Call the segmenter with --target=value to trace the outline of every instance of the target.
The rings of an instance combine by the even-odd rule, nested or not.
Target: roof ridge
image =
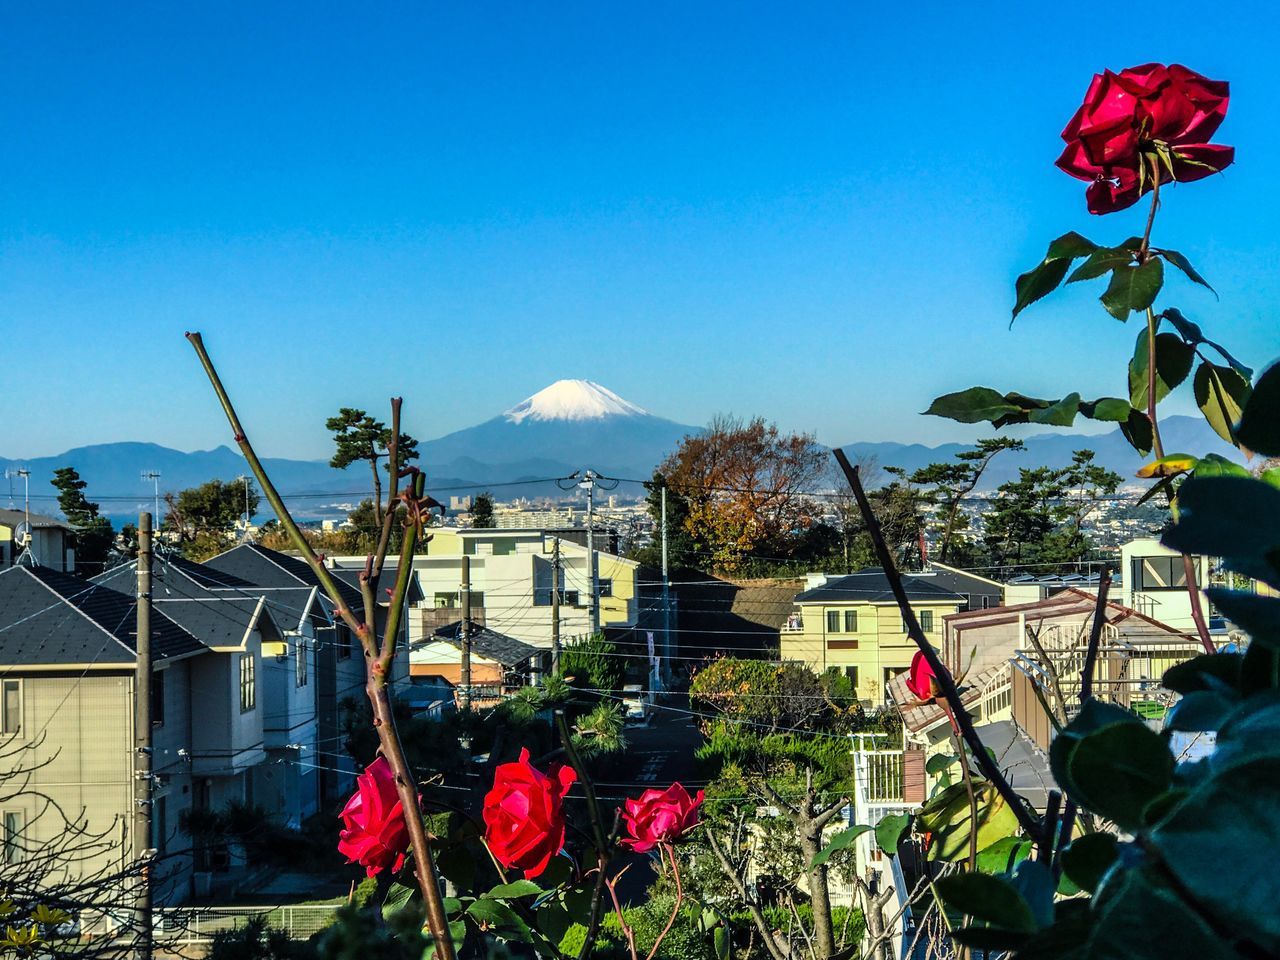
[[[130,649],[127,644],[116,635],[88,614],[69,598],[33,572],[33,568],[21,567],[38,583],[78,614],[84,619],[122,647],[125,651],[132,654],[136,657],[136,649]],[[127,599],[129,595],[89,580],[90,585],[84,594],[100,589],[119,593]],[[137,599],[135,595],[130,609],[136,608]]]

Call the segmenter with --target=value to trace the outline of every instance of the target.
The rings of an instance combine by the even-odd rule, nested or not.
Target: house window
[[[352,649],[354,645],[354,639],[350,632],[345,626],[340,625],[336,627],[337,647],[337,655],[339,659],[349,659],[352,655]]]
[[[840,611],[831,610],[826,612],[826,627],[828,633],[836,633],[840,632]]]
[[[239,656],[239,688],[241,713],[248,712],[254,709],[256,705],[256,665],[253,653],[246,653]]]
[[[299,638],[296,651],[297,655],[296,660],[296,686],[301,687],[306,686],[308,681],[308,667],[307,646],[304,638]]]
[[[165,682],[166,672],[158,671],[152,674],[150,690],[150,705],[151,719],[153,727],[163,726],[165,721]]]
[[[930,610],[922,610],[919,614],[920,625],[923,631],[931,633],[934,629],[934,611]]]
[[[2,700],[2,717],[0,717],[0,733],[7,734],[15,734],[20,731],[22,720],[22,710],[21,681],[16,679],[5,679],[0,694]]]
[[[1186,590],[1185,568],[1181,557],[1146,557],[1132,559],[1132,579],[1135,590],[1141,591]]]
[[[576,590],[562,590],[561,601],[562,605],[572,606],[575,607],[580,606],[580,591]]]
[[[858,629],[858,612],[855,610],[844,611],[843,620],[843,624],[844,632],[849,633],[856,633]]]
[[[6,811],[3,815],[3,862],[7,865],[15,864],[21,861],[23,852],[22,847],[23,813],[15,811]]]
[[[991,605],[991,597],[988,595],[983,595],[981,602],[982,609],[989,609]]]
[[[597,582],[598,588],[598,597],[613,597],[613,583],[611,578],[598,578]]]
[[[844,671],[845,675],[849,680],[852,686],[855,697],[858,689],[858,672],[859,668],[856,666],[845,666]]]

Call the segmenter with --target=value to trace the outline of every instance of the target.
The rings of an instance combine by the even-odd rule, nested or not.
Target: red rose
[[[1226,168],[1234,159],[1234,147],[1207,143],[1225,117],[1229,101],[1228,83],[1208,79],[1180,65],[1147,64],[1114,73],[1107,71],[1094,77],[1084,101],[1061,135],[1067,146],[1056,163],[1065,173],[1091,183],[1086,192],[1089,212],[1101,215],[1131,206],[1154,184],[1153,159],[1161,182],[1197,180]]]
[[[538,877],[563,847],[565,830],[562,808],[562,799],[577,777],[570,767],[553,768],[547,775],[530,765],[528,749],[522,749],[518,761],[499,765],[495,772],[494,785],[483,800],[483,817],[486,827],[485,839],[495,858],[505,866],[523,869],[527,877]]]
[[[367,875],[372,877],[385,868],[397,873],[403,866],[410,841],[402,805],[397,792],[394,774],[385,758],[379,757],[357,777],[357,793],[350,798],[341,813],[344,827],[340,833],[338,850],[348,858],[348,862],[357,862],[366,867]]]
[[[938,695],[935,673],[922,652],[918,651],[913,656],[906,685],[909,691],[922,701],[935,699]]]
[[[686,834],[699,823],[698,809],[704,800],[704,793],[701,789],[692,798],[683,785],[676,783],[664,791],[649,788],[637,799],[626,799],[623,819],[630,836],[621,839],[620,843],[639,853],[647,852],[659,844],[672,843]]]

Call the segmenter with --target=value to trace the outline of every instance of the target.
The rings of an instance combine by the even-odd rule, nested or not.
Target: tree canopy
[[[95,575],[106,568],[113,548],[115,533],[111,522],[99,514],[99,504],[89,501],[84,492],[87,485],[81,478],[76,469],[70,466],[56,469],[51,483],[58,491],[59,508],[75,532],[76,565],[87,575]]]
[[[391,430],[382,422],[370,416],[366,411],[354,408],[340,408],[338,415],[327,419],[326,428],[334,434],[335,452],[329,464],[336,469],[345,469],[356,462],[366,462],[370,465],[373,481],[373,507],[377,525],[381,526],[383,510],[381,477],[378,470],[378,460],[389,459],[389,448],[392,439]],[[406,433],[400,433],[397,444],[397,463],[384,465],[388,471],[401,469],[412,461],[418,459],[417,441]]]

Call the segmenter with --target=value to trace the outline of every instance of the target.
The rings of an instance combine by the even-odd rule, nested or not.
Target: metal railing
[[[304,940],[332,924],[339,908],[336,904],[235,907],[231,906],[162,908],[155,911],[155,944],[171,947],[210,944],[217,934],[241,929],[252,919],[261,917],[269,929],[281,931],[293,940]]]

